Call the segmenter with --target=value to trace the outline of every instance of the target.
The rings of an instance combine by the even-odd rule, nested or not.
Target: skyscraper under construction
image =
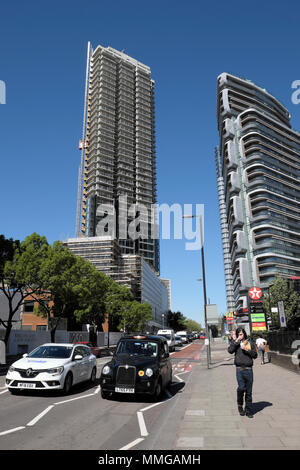
[[[81,162],[79,170],[76,227],[76,237],[98,237],[97,228],[107,215],[103,209],[106,205],[114,208],[116,219],[115,237],[124,255],[139,254],[159,273],[159,240],[153,236],[153,206],[156,202],[156,169],[154,84],[149,67],[125,54],[110,47],[97,46],[94,51],[89,42],[88,48],[86,74],[85,101],[82,138],[80,142]],[[126,226],[135,220],[136,214],[128,212],[128,206],[137,205],[137,214],[139,209],[138,204],[142,205],[148,209],[147,233],[136,239],[129,238],[119,224],[119,220],[125,220]]]

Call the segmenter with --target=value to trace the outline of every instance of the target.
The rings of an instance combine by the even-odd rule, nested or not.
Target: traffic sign
[[[253,300],[259,300],[262,296],[262,290],[260,288],[253,286],[255,287],[250,288],[248,292],[249,297]]]
[[[250,302],[249,309],[250,307],[250,313],[263,313],[264,311],[263,306],[263,302]]]

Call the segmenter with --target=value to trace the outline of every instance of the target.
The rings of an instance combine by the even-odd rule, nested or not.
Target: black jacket
[[[233,340],[232,339],[228,348],[228,352],[231,354],[235,353],[235,357],[234,364],[237,366],[252,367],[253,365],[253,359],[257,358],[257,354],[255,346],[252,342],[253,341],[247,340],[249,341],[251,345],[251,349],[250,351],[246,351],[241,348],[239,343],[237,343]]]

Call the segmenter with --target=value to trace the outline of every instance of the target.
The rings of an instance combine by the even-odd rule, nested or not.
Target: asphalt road
[[[185,398],[185,385],[189,378],[189,373],[193,366],[199,365],[199,360],[204,347],[203,341],[198,340],[170,354],[173,370],[173,382],[159,403],[153,403],[150,397],[117,396],[110,400],[102,400],[98,381],[93,385],[86,383],[74,387],[68,397],[56,392],[23,391],[21,395],[11,395],[5,387],[5,376],[0,377],[0,450],[121,450],[130,449],[135,450],[172,449],[176,436],[176,428],[182,418]],[[110,358],[97,359],[98,378],[102,367]]]

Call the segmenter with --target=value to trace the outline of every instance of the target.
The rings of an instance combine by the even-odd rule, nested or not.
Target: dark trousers
[[[236,370],[236,375],[238,384],[237,395],[237,401],[238,405],[243,406],[243,398],[245,393],[246,410],[252,411],[252,397],[253,377],[253,373],[252,369],[241,369],[237,367]]]

